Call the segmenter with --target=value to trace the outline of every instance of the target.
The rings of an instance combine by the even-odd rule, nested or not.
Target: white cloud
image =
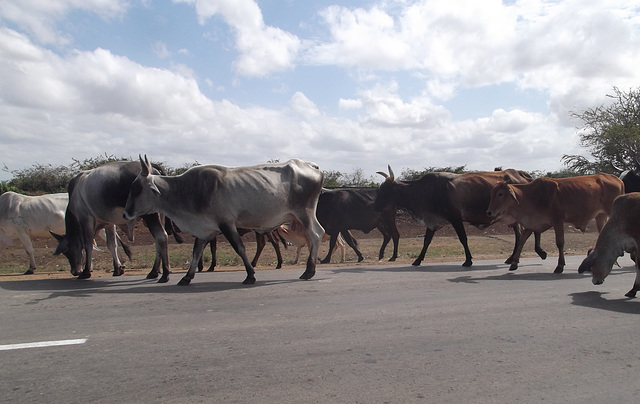
[[[44,44],[65,45],[71,41],[70,37],[56,26],[60,19],[72,10],[77,9],[88,11],[96,14],[105,19],[113,18],[122,15],[128,9],[128,2],[124,0],[49,0],[45,1],[31,0],[5,0],[0,3],[0,20],[10,21],[31,34],[40,42]]]
[[[262,13],[256,2],[252,0],[176,0],[181,2],[194,3],[199,20],[203,24],[210,18],[219,14],[233,30],[236,38],[236,45],[239,55],[234,63],[234,67],[237,73],[244,76],[262,77],[272,73],[284,71],[293,67],[294,60],[301,46],[301,41],[294,35],[275,27],[266,25],[263,19]]]

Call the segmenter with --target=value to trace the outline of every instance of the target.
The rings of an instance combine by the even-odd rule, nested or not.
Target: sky
[[[637,0],[481,0],[388,0],[384,1],[274,0],[0,0],[0,181],[12,178],[11,172],[41,164],[59,166],[102,155],[136,158],[140,154],[177,169],[194,163],[240,166],[299,158],[317,163],[323,170],[350,173],[360,169],[368,177],[391,166],[395,173],[432,167],[466,166],[468,170],[491,170],[498,167],[547,172],[561,169],[563,154],[590,155],[578,140],[582,123],[571,114],[606,103],[615,86],[624,91],[640,86],[640,6]]]

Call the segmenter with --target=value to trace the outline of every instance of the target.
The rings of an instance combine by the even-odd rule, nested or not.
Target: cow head
[[[490,217],[496,217],[506,212],[510,206],[516,205],[520,204],[517,197],[508,181],[503,181],[496,184],[491,191],[491,199],[486,214]]]
[[[141,171],[132,184],[125,206],[123,217],[127,220],[133,220],[136,218],[147,214],[154,213],[153,203],[156,198],[160,195],[160,191],[154,182],[154,175],[151,174],[152,168],[146,155],[144,159],[140,155]]]
[[[395,176],[389,164],[388,168],[389,174],[379,171],[377,173],[384,177],[385,181],[379,186],[379,191],[377,195],[376,199],[374,203],[374,211],[379,212],[395,208],[394,191],[395,180]]]
[[[54,251],[53,256],[62,254],[67,258],[70,265],[70,271],[72,275],[77,276],[82,272],[83,248],[83,241],[81,235],[80,225],[75,215],[67,209],[65,216],[65,226],[67,234],[63,235],[59,235],[50,231],[50,234],[59,242]],[[70,237],[69,234],[77,234],[79,237]]]

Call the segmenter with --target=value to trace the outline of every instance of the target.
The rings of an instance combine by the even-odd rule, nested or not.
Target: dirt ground
[[[10,246],[0,246],[0,281],[57,278],[72,278],[66,257],[52,255],[56,242],[52,237],[34,239],[37,269],[35,275],[21,275],[28,267],[28,257],[20,243]],[[507,258],[512,252],[514,239],[512,230],[502,223],[482,230],[466,225],[470,250],[475,260]],[[350,247],[346,246],[345,263],[340,262],[340,253],[336,252],[332,258],[332,265],[386,265],[394,249],[391,241],[387,247],[382,261],[377,259],[382,239],[380,232],[374,229],[369,234],[353,231],[365,260],[359,264],[356,255]],[[134,242],[129,242],[133,253],[132,261],[127,260],[120,247],[119,252],[125,264],[125,275],[140,275],[148,273],[154,260],[155,251],[152,239],[147,229],[139,226],[136,230]],[[411,264],[421,251],[425,228],[403,213],[398,215],[397,224],[400,232],[399,255],[396,264]],[[437,232],[428,250],[423,266],[433,262],[464,261],[464,251],[451,226],[446,226]],[[569,226],[565,226],[565,255],[584,255],[595,243],[598,235],[593,221],[585,234]],[[182,245],[170,239],[169,252],[172,273],[177,274],[187,272],[191,258],[193,237],[187,235]],[[241,261],[223,237],[218,237],[217,270],[231,270],[244,271]],[[92,277],[110,276],[113,268],[110,254],[106,248],[104,240],[98,239],[99,251],[94,251]],[[255,270],[275,268],[277,260],[273,247],[267,243]],[[548,260],[556,261],[558,256],[553,229],[542,234],[542,245],[548,254]],[[281,249],[285,268],[297,267],[303,268],[307,252],[306,247],[302,253],[300,263],[293,267],[296,247]],[[254,255],[256,247],[255,236],[250,233],[243,237],[250,259]],[[523,249],[523,257],[534,257],[532,236]],[[325,258],[328,248],[328,243],[322,243],[319,259]],[[205,271],[211,261],[211,255],[207,248],[205,255]],[[125,241],[127,236],[121,234]]]

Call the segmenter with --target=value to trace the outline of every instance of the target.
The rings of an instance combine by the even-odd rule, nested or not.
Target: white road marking
[[[55,346],[73,345],[80,344],[84,344],[87,340],[86,338],[84,339],[59,340],[57,341],[47,341],[28,343],[10,344],[4,345],[0,345],[0,351],[6,350],[10,350],[30,348],[48,347]]]

